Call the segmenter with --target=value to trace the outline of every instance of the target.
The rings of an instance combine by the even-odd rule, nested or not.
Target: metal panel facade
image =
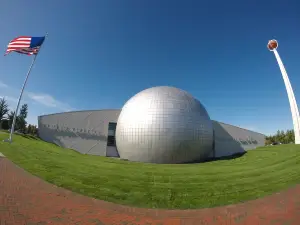
[[[63,113],[41,116],[38,118],[39,135],[42,140],[53,143],[65,148],[70,148],[82,153],[105,156],[108,155],[117,156],[112,147],[112,153],[106,154],[107,146],[108,126],[109,122],[117,122],[121,110],[97,110],[93,111],[84,111]],[[216,121],[212,121],[215,139],[215,150],[211,157],[221,157],[243,152],[260,146],[264,146],[265,136],[262,134],[227,124],[221,123]]]
[[[87,111],[71,112],[40,116],[38,120],[39,134],[40,138],[48,142],[54,143],[62,147],[73,149],[81,153],[88,154],[106,156],[106,152],[108,131],[108,126],[109,122],[116,122],[119,116],[120,110],[96,110],[94,111]]]
[[[255,149],[256,147],[265,146],[265,135],[255,132],[234,126],[215,121],[212,121],[214,130],[215,138],[214,137],[215,145],[215,153],[214,157],[218,157],[229,156],[235,154],[242,153],[248,150]]]
[[[187,92],[177,88],[165,86],[159,86],[146,89],[138,93],[126,102],[119,117],[116,132],[116,144],[121,158],[131,161],[135,161],[153,163],[183,163],[206,159],[212,151],[213,139],[213,130],[212,123],[205,108],[200,102]]]

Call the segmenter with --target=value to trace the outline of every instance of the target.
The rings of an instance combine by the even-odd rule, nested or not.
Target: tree
[[[28,105],[27,104],[23,104],[21,107],[19,115],[19,117],[21,117],[25,119],[27,118],[28,112]]]
[[[265,141],[265,145],[270,145],[272,142],[268,136],[267,136]]]
[[[29,124],[27,130],[28,134],[37,135],[37,127],[34,125]]]
[[[6,100],[4,99],[6,98],[0,98],[0,128],[2,128],[2,122],[5,117],[9,111],[8,106],[8,104]]]
[[[16,122],[18,130],[23,133],[26,133],[26,124],[27,124],[26,120],[22,117],[18,116],[20,117],[17,117],[17,124]]]
[[[36,125],[35,124],[33,134],[36,136],[38,136],[38,129]]]
[[[276,134],[274,135],[267,136],[266,139],[265,144],[268,145],[275,142],[278,142],[286,144],[290,143],[294,143],[295,141],[294,130],[287,130],[286,132],[278,130]]]
[[[10,130],[12,127],[13,120],[15,112],[14,111],[10,111],[8,115],[9,126]]]
[[[23,133],[27,132],[26,131],[26,127],[27,123],[26,120],[28,113],[28,106],[27,104],[23,104],[21,107],[20,112],[17,118],[16,122],[18,129],[19,130]]]
[[[295,141],[295,139],[294,130],[288,130],[286,133],[287,139],[287,143],[292,143],[290,142],[294,143]]]
[[[34,125],[32,129],[33,129],[33,133],[32,131],[33,135],[37,136],[38,134],[38,130],[36,125]]]
[[[19,115],[16,118],[14,130],[16,131],[18,130],[24,133],[26,133],[26,127],[27,123],[26,119],[28,114],[28,106],[27,104],[23,104],[21,107]],[[9,129],[12,129],[12,125],[15,112],[14,111],[10,111],[7,116],[8,121]]]
[[[33,132],[32,125],[30,123],[27,128],[27,133],[29,134],[33,134]]]
[[[9,121],[7,119],[3,119],[5,120],[2,120],[2,129],[7,130],[9,129]]]
[[[27,127],[27,133],[33,135],[37,135],[38,130],[36,126],[36,125],[29,124]]]

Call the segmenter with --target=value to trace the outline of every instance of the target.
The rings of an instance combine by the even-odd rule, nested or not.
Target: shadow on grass
[[[41,140],[41,139],[35,136],[26,134],[19,133],[15,133],[15,135],[18,135],[31,140]]]
[[[247,151],[243,152],[242,152],[234,154],[233,155],[220,157],[212,158],[205,160],[205,162],[217,161],[224,160],[230,160],[242,157],[243,156],[248,153],[247,152]]]
[[[247,153],[246,151],[244,152],[237,153],[229,156],[218,157],[214,158],[209,158],[205,160],[196,160],[191,162],[183,163],[186,164],[192,164],[201,163],[210,162],[217,161],[226,160],[230,160],[234,159],[239,158],[245,155]]]

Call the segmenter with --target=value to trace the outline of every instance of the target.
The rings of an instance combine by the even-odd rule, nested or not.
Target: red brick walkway
[[[190,210],[166,210],[136,209],[89,198],[71,192],[47,183],[36,177],[31,175],[5,158],[0,158],[0,225],[20,225],[24,224],[31,225],[59,224],[70,225],[131,225],[213,225],[300,225],[300,185],[285,191],[262,199],[251,201],[245,203],[232,206],[220,207],[210,209]]]

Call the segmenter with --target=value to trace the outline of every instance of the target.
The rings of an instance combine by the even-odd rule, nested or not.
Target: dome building
[[[119,116],[116,129],[116,144],[120,157],[131,161],[135,161],[155,163],[181,163],[204,159],[206,159],[212,151],[213,139],[213,130],[212,123],[206,110],[200,102],[188,93],[175,87],[161,86],[163,87],[155,87],[144,90],[134,96],[124,105]]]
[[[38,116],[38,133],[40,138],[45,141],[56,144],[62,147],[75,150],[83,154],[87,154],[111,157],[118,157],[132,161],[137,161],[151,163],[183,163],[239,154],[265,144],[265,135],[231,125],[211,120],[205,108],[200,102],[187,92],[174,87],[162,86],[147,89],[140,92],[127,101],[122,109],[112,109],[77,111]]]

